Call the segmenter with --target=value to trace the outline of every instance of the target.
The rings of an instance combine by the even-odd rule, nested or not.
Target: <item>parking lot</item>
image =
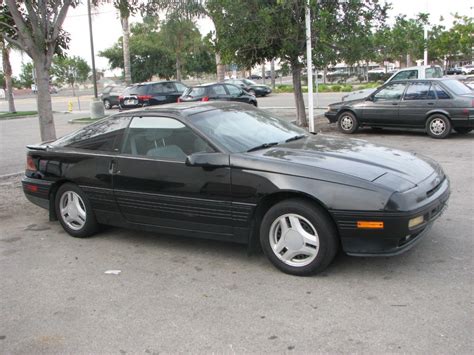
[[[440,162],[451,181],[452,193],[447,210],[435,224],[430,233],[412,250],[402,255],[389,258],[357,258],[339,254],[334,263],[321,275],[303,278],[286,275],[273,268],[262,254],[248,256],[246,246],[195,239],[188,239],[106,227],[101,234],[89,239],[75,239],[67,235],[57,222],[48,222],[47,212],[30,204],[22,194],[19,176],[0,180],[0,271],[2,278],[0,290],[0,353],[106,353],[253,352],[372,352],[473,353],[473,222],[474,132],[464,136],[454,134],[446,140],[434,140],[422,133],[366,129],[352,137],[423,154]],[[328,125],[325,134],[341,135]]]

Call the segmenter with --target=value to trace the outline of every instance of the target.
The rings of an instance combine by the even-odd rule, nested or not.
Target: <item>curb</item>
[[[10,174],[0,175],[0,180],[6,179],[12,177],[19,176],[25,173],[22,171],[20,172],[12,173]]]

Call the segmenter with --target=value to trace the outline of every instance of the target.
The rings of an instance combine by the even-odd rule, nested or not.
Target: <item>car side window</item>
[[[389,84],[374,95],[374,101],[378,101],[387,100],[393,101],[400,100],[401,97],[404,91],[406,84],[402,83],[396,83],[392,84]]]
[[[241,95],[242,91],[242,90],[234,85],[226,85],[227,90],[232,97],[237,97]]]
[[[435,83],[434,88],[435,92],[438,99],[450,99],[451,97],[447,94],[445,90],[438,85],[436,84]]]
[[[153,84],[150,89],[149,92],[151,94],[162,94],[164,92],[162,84]]]
[[[405,70],[400,72],[393,77],[391,81],[400,80],[413,79],[417,79],[418,77],[418,71],[416,70]]]
[[[431,100],[436,99],[434,92],[431,87],[431,84],[428,82],[417,82],[409,85],[406,91],[404,98],[404,100]]]
[[[225,89],[223,85],[215,85],[211,87],[211,95],[216,96],[226,96],[227,94]]]
[[[147,117],[134,117],[129,127],[127,137],[122,147],[122,153],[138,156],[144,156],[161,160],[166,160],[184,162],[187,156],[199,152],[214,152],[214,149],[203,139],[196,134],[188,127],[178,120],[168,117]]]
[[[116,147],[120,144],[126,129],[131,119],[129,116],[118,116],[104,119],[96,123],[83,128],[79,131],[55,141],[53,145],[74,148],[98,151],[104,151],[109,152],[116,151]]]

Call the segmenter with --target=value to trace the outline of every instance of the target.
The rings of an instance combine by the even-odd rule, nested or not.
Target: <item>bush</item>
[[[340,91],[345,92],[351,92],[353,89],[352,85],[346,85],[342,87]]]
[[[332,85],[331,89],[333,89],[330,91],[334,92],[338,92],[341,91],[342,86],[340,85]]]

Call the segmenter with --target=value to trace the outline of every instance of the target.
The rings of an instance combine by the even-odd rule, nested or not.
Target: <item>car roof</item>
[[[128,113],[149,113],[178,115],[185,118],[196,114],[208,111],[219,110],[223,111],[231,108],[240,110],[241,111],[254,109],[253,106],[246,103],[222,101],[210,101],[208,102],[187,102],[167,104],[156,106],[151,106],[125,111]]]
[[[129,87],[138,86],[150,85],[154,84],[165,83],[171,83],[178,82],[180,81],[172,80],[164,80],[160,81],[146,82],[139,83],[135,83],[130,85]]]
[[[430,81],[441,82],[445,81],[458,80],[457,78],[444,77],[442,78],[429,78],[423,79],[419,78],[415,79],[407,79],[393,80],[385,84],[397,83],[404,82],[423,82]]]

